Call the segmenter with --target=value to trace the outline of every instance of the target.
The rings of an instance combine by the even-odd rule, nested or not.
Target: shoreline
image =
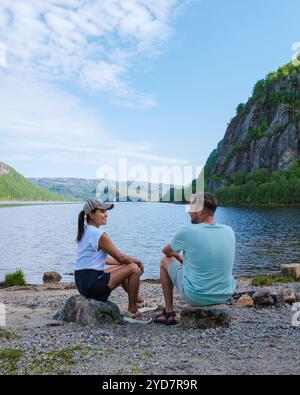
[[[84,204],[85,201],[76,200],[70,201],[66,200],[58,201],[19,201],[9,200],[7,201],[0,201],[0,208],[4,206],[14,206],[37,205],[42,205],[63,204]],[[300,208],[300,203],[290,204],[267,204],[261,205],[253,204],[251,205],[241,204],[233,206],[234,205],[225,205],[220,203],[218,208],[225,208],[248,209],[263,209],[286,208]],[[144,200],[140,201],[132,201],[113,201],[110,203],[156,203],[178,205],[189,205],[189,202],[183,202],[161,201],[148,201]]]
[[[300,374],[300,359],[299,328],[293,327],[291,306],[286,304],[280,307],[262,308],[258,307],[238,308],[233,305],[226,306],[232,318],[231,327],[202,330],[198,329],[186,329],[180,321],[180,312],[186,303],[175,291],[174,296],[174,307],[179,321],[178,325],[169,327],[152,323],[148,325],[118,324],[105,324],[95,327],[82,327],[73,323],[65,323],[59,326],[46,326],[69,297],[78,294],[74,284],[60,283],[59,284],[29,285],[20,287],[0,288],[0,302],[5,304],[7,315],[7,327],[0,329],[1,349],[14,348],[23,353],[15,368],[0,360],[0,374],[103,374],[163,374],[167,375],[190,374]],[[159,312],[164,307],[161,287],[156,280],[141,281],[141,293],[147,300],[159,305]],[[270,287],[252,287],[249,279],[239,277],[237,293],[243,293],[264,288],[276,291],[291,287],[300,288],[300,282],[288,284],[275,284]],[[127,310],[127,295],[120,287],[113,291],[109,299],[118,305],[121,311]],[[154,317],[158,312],[147,312],[147,316]]]
[[[262,272],[250,274],[244,274],[246,275],[238,274],[234,275],[234,277],[237,281],[240,280],[252,280],[255,276],[259,275],[268,276],[274,277],[279,276],[282,274],[280,270],[274,270],[273,272],[267,271],[269,272]],[[63,276],[68,276],[70,277],[70,281],[62,281],[58,283],[49,284],[45,284],[41,281],[40,283],[33,283],[29,282],[21,286],[24,287],[34,287],[54,285],[68,285],[75,284],[72,278],[73,276],[74,278],[75,273],[62,273]],[[141,283],[152,284],[160,284],[160,278],[145,278],[140,280]],[[10,288],[15,288],[4,284],[4,278],[0,280],[0,290]]]

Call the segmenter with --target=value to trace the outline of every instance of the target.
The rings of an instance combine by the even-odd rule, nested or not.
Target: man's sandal
[[[162,313],[156,316],[154,320],[154,323],[167,325],[168,326],[177,324],[176,315],[177,314],[173,311],[174,312],[166,312],[165,308]]]

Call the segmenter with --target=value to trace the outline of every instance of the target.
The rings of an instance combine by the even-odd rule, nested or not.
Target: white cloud
[[[156,105],[154,96],[136,92],[127,77],[135,59],[142,56],[144,58],[158,54],[172,33],[171,23],[176,10],[185,0],[66,0],[1,0],[0,7],[0,39],[7,47],[7,58],[8,66],[12,69],[25,69],[39,73],[46,79],[59,79],[81,85],[89,89],[106,91],[121,100],[126,99],[128,105],[135,105],[143,107]]]
[[[33,167],[39,161],[63,163],[88,164],[95,166],[106,164],[115,165],[120,157],[127,157],[129,165],[145,164],[185,165],[186,161],[170,157],[161,157],[155,153],[156,146],[147,142],[123,140],[114,137],[99,115],[83,104],[81,100],[64,90],[64,83],[90,91],[107,93],[113,102],[131,107],[147,108],[157,105],[154,94],[136,91],[130,79],[130,73],[136,59],[145,59],[158,55],[172,33],[172,18],[178,6],[188,0],[5,0],[0,0],[0,40],[6,47],[6,68],[0,67],[0,156],[2,161],[30,161]]]
[[[0,94],[0,154],[1,160],[10,162],[11,160],[30,161],[34,169],[34,162],[42,160],[46,163],[71,163],[83,165],[88,164],[95,166],[111,165],[115,166],[120,158],[127,157],[129,165],[144,164],[186,164],[185,160],[169,157],[161,157],[155,153],[155,146],[147,142],[122,140],[113,136],[99,115],[82,104],[82,102],[52,84],[37,82],[33,79],[22,81],[22,76],[16,74],[13,78],[9,75],[2,79]]]

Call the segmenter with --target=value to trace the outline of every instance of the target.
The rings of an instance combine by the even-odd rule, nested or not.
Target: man
[[[198,194],[192,197],[189,213],[192,223],[183,228],[176,234],[171,243],[166,245],[163,250],[165,257],[161,260],[160,276],[165,302],[164,312],[155,318],[154,322],[168,325],[177,324],[176,315],[173,309],[173,289],[174,285],[187,303],[198,306],[224,303],[232,294],[236,288],[236,283],[232,274],[235,252],[235,236],[233,230],[229,227],[221,224],[215,223],[214,216],[218,203],[216,197],[210,193]],[[182,251],[183,255],[178,254]]]

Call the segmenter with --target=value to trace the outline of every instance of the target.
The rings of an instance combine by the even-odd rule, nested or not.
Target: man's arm
[[[183,263],[183,256],[178,253],[175,253],[172,248],[170,244],[168,244],[163,248],[162,252],[168,257],[174,257],[181,263]]]

